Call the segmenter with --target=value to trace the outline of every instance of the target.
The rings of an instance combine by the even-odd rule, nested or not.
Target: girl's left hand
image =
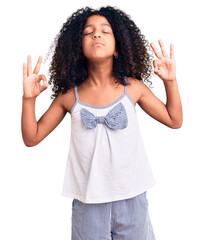
[[[164,47],[162,40],[159,40],[159,44],[161,49],[161,54],[152,42],[150,45],[158,59],[153,61],[154,67],[154,73],[158,75],[163,81],[172,81],[176,80],[176,65],[174,57],[174,48],[172,43],[170,46],[170,58],[168,55]]]

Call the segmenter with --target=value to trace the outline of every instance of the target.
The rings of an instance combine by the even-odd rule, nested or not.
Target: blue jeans
[[[90,204],[84,203],[76,199],[73,200],[72,205],[72,231],[71,240],[138,240],[155,240],[155,238],[148,211],[148,201],[146,198],[146,192],[143,193],[132,198],[116,201],[104,203]]]

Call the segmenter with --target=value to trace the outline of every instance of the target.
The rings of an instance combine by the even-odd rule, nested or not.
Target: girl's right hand
[[[27,57],[27,69],[26,67],[26,63],[23,63],[23,97],[27,99],[36,98],[40,93],[46,89],[47,89],[48,83],[47,85],[47,80],[45,76],[46,75],[38,75],[42,61],[42,57],[40,56],[38,59],[38,61],[34,70],[32,74],[32,70],[31,57],[29,54]],[[41,84],[41,79],[42,81],[43,84]]]

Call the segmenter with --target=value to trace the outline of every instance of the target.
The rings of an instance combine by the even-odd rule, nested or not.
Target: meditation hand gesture
[[[36,97],[43,91],[47,88],[47,80],[45,76],[46,75],[38,75],[38,73],[39,73],[42,60],[42,57],[40,56],[33,72],[32,74],[32,70],[31,58],[30,54],[27,58],[27,69],[25,62],[23,65],[23,97],[27,99],[34,98]],[[41,79],[42,81],[43,84],[41,84]]]
[[[162,40],[159,40],[159,44],[161,49],[161,54],[152,42],[150,45],[158,59],[153,61],[154,69],[154,73],[158,75],[164,82],[177,80],[176,79],[176,66],[174,56],[174,51],[173,44],[170,45],[170,58],[168,55],[164,47]]]

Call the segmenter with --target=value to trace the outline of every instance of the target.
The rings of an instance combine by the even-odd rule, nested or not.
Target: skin
[[[124,92],[124,86],[119,84],[117,88],[112,75],[113,60],[113,56],[117,56],[117,52],[115,48],[115,39],[110,25],[105,17],[95,15],[88,18],[84,31],[82,45],[84,55],[87,59],[88,65],[88,79],[78,87],[78,93],[80,101],[84,101],[88,104],[98,106],[105,106],[117,100]],[[37,122],[35,115],[35,107],[36,97],[42,92],[47,89],[48,84],[45,75],[39,74],[42,61],[42,57],[40,56],[32,73],[31,55],[28,55],[27,62],[23,64],[23,93],[22,116],[21,120],[22,126],[22,134],[24,142],[26,146],[35,146],[54,130],[63,119],[67,112],[70,112],[76,100],[73,89],[68,90],[66,94],[60,93],[53,101],[47,110]],[[170,46],[170,55],[169,57],[161,39],[159,41],[161,52],[157,49],[153,43],[150,44],[157,58],[153,63],[155,73],[163,81],[165,88],[167,100],[166,104],[157,98],[147,86],[138,80],[131,78],[126,78],[129,84],[127,90],[135,105],[137,102],[143,110],[153,118],[165,125],[171,128],[180,128],[183,121],[182,106],[177,83],[176,74],[176,65],[174,55],[174,48],[172,43]],[[97,42],[103,43],[93,45]],[[42,80],[43,85],[39,84]]]
[[[86,56],[88,67],[88,78],[86,81],[87,87],[101,88],[102,89],[108,85],[113,83],[114,78],[112,76],[113,56],[118,56],[116,49],[115,42],[115,38],[111,26],[105,17],[101,16],[94,15],[89,17],[85,25],[83,34],[82,47],[85,58]],[[103,43],[98,45],[97,43]]]

